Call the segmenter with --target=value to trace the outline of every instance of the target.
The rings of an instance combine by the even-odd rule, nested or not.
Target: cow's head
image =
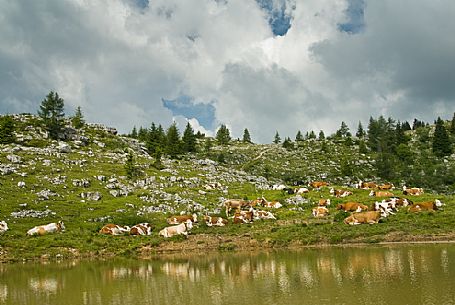
[[[440,200],[436,199],[435,198],[435,203],[436,207],[442,207],[444,205]]]
[[[66,229],[64,224],[63,221],[59,221],[57,224],[57,225],[60,230],[61,231],[65,231],[65,229]]]
[[[369,194],[369,196],[375,196],[376,192],[372,190]]]
[[[189,218],[185,223],[187,230],[191,230],[193,226],[193,224],[191,220]]]
[[[198,214],[194,213],[192,214],[193,220],[194,222],[198,222],[197,215]]]

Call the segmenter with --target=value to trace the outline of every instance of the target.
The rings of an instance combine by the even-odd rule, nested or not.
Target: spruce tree
[[[124,167],[126,174],[127,178],[131,180],[137,177],[139,173],[139,171],[135,164],[135,161],[132,153],[130,151],[127,156],[127,159],[125,163]]]
[[[339,128],[336,132],[336,137],[339,138],[343,138],[347,136],[348,136],[349,130],[349,129],[345,122],[343,120],[341,123],[340,130]]]
[[[217,129],[216,138],[218,144],[223,145],[228,145],[231,140],[230,132],[226,125],[222,124],[218,130]]]
[[[6,144],[13,143],[15,139],[14,134],[15,129],[15,125],[14,121],[12,117],[8,115],[0,117],[0,144]]]
[[[283,147],[288,150],[292,150],[294,147],[294,145],[289,137],[285,138],[285,139],[282,144]]]
[[[362,125],[360,121],[359,120],[358,128],[356,133],[356,137],[359,139],[363,139],[364,138],[366,134]]]
[[[130,134],[130,137],[133,138],[137,139],[138,136],[136,126],[134,126]]]
[[[142,127],[141,125],[140,127],[137,135],[137,139],[143,142],[146,142],[147,140],[148,135],[148,131],[147,129]]]
[[[178,129],[175,122],[168,128],[168,129],[166,133],[166,144],[165,151],[171,158],[175,158],[179,155],[181,154],[182,150],[181,151],[182,146],[180,138],[179,130]]]
[[[325,139],[325,135],[323,131],[324,130],[320,130],[318,138],[320,140],[324,140]]]
[[[435,121],[436,126],[435,127],[435,131],[433,137],[433,142],[432,144],[433,152],[436,156],[441,157],[451,154],[452,150],[449,136],[446,129],[444,125],[444,122],[439,116],[436,122]]]
[[[252,143],[251,137],[249,132],[247,128],[244,129],[243,137],[242,141],[245,143]]]
[[[189,122],[188,121],[182,138],[183,146],[183,151],[186,152],[195,152],[196,150],[196,137],[194,133],[194,131]]]
[[[297,142],[303,141],[304,139],[304,138],[300,130],[299,130],[296,135],[295,140]]]
[[[85,123],[85,121],[80,107],[79,105],[76,109],[75,114],[71,119],[72,124],[74,128],[79,129],[83,127]]]
[[[46,129],[48,132],[51,139],[57,140],[64,126],[64,100],[59,97],[58,93],[51,91],[41,103],[40,108],[38,111],[38,115],[43,119]]]
[[[316,135],[314,131],[312,129],[309,134],[308,139],[316,139]]]
[[[276,132],[273,143],[278,144],[281,142],[281,136],[280,138],[279,134],[277,130]]]

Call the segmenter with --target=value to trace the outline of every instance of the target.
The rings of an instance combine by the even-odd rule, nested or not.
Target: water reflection
[[[455,278],[455,244],[432,245],[314,249],[308,249],[297,252],[278,251],[270,253],[218,254],[189,257],[175,257],[145,261],[74,262],[43,265],[33,264],[0,265],[0,304],[7,304],[201,304],[282,304],[455,304],[455,292],[453,285]]]

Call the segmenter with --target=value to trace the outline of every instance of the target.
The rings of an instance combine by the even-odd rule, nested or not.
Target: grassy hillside
[[[375,225],[348,226],[341,222],[345,215],[335,209],[336,204],[348,201],[357,201],[370,205],[376,200],[368,195],[369,191],[353,189],[351,185],[361,179],[379,181],[374,172],[374,156],[359,153],[356,145],[349,146],[331,141],[304,141],[290,151],[276,144],[260,145],[234,142],[227,146],[215,146],[208,152],[201,147],[198,153],[184,156],[176,160],[162,159],[163,169],[153,167],[155,160],[147,154],[143,144],[134,139],[115,135],[108,129],[101,126],[88,125],[78,130],[69,129],[71,140],[60,142],[48,140],[39,119],[30,115],[16,116],[16,144],[0,145],[0,220],[6,221],[10,229],[0,236],[0,260],[14,260],[47,257],[109,256],[113,255],[136,256],[146,250],[151,253],[168,249],[175,250],[185,246],[201,249],[229,250],[237,248],[411,240],[454,239],[455,199],[450,193],[454,186],[448,185],[445,195],[429,191],[422,197],[409,198],[416,202],[439,199],[445,203],[443,210],[432,213],[409,214],[405,209]],[[285,207],[273,211],[278,220],[259,221],[244,225],[229,225],[222,228],[209,228],[200,222],[189,238],[175,237],[168,240],[159,237],[157,232],[166,225],[165,220],[169,215],[184,212],[189,213],[223,215],[222,203],[225,198],[238,198],[253,199],[260,196],[282,202]],[[355,195],[345,198],[333,198],[328,218],[314,220],[311,210],[319,198],[331,198],[328,188],[306,194],[302,197],[269,189],[271,184],[278,183],[307,182],[321,179],[331,182],[333,186],[352,190]],[[151,222],[155,227],[153,236],[102,236],[97,232],[106,222],[130,226],[141,222]],[[27,237],[25,232],[33,226],[63,220],[66,226],[65,233],[38,237]],[[127,179],[124,166],[128,153],[132,153],[140,174],[137,179]],[[455,161],[452,155],[445,164],[447,168],[452,168]],[[221,186],[211,190],[208,185],[218,181]],[[394,193],[401,195],[399,187]]]

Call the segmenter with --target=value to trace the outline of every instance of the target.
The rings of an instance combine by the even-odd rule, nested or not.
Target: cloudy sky
[[[221,124],[226,124],[234,137],[241,137],[244,129],[248,127],[254,142],[271,143],[276,131],[293,139],[298,131],[323,130],[328,134],[336,130],[342,121],[346,121],[354,132],[360,119],[366,126],[369,116],[391,116],[402,121],[417,118],[430,122],[438,116],[451,120],[455,107],[455,1],[451,0],[121,0],[14,0],[0,0],[0,113],[35,112],[49,90],[57,91],[65,100],[66,113],[71,115],[79,105],[88,121],[103,123],[117,128],[122,132],[129,132],[133,126],[150,126],[151,121],[166,127],[175,119],[181,131],[188,120],[195,129],[211,134]]]

